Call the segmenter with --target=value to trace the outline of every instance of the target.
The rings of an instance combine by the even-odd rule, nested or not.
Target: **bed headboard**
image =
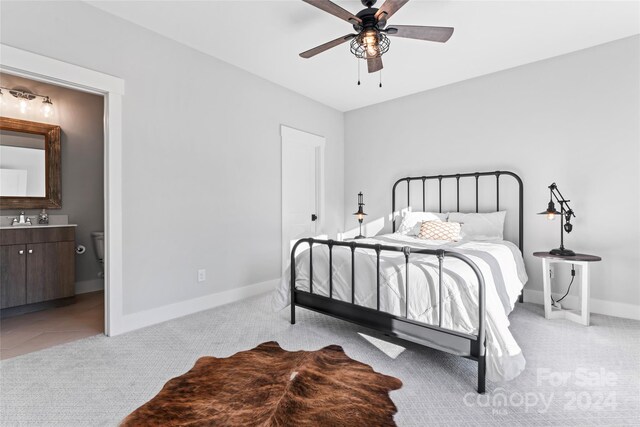
[[[407,177],[397,180],[394,184],[392,190],[392,224],[393,232],[396,232],[396,191],[399,184],[403,182],[407,182],[407,206],[411,206],[411,189],[412,183],[415,185],[422,185],[422,210],[427,212],[427,181],[438,181],[438,211],[442,213],[443,188],[442,184],[443,180],[456,180],[456,211],[460,213],[460,181],[463,179],[475,179],[475,212],[479,212],[479,203],[480,199],[479,182],[481,177],[495,177],[496,193],[495,191],[496,200],[495,211],[500,211],[500,180],[502,176],[506,176],[511,177],[516,180],[518,187],[518,245],[521,252],[523,251],[523,184],[521,178],[515,173],[508,171],[494,171],[490,172],[479,172],[442,175]]]

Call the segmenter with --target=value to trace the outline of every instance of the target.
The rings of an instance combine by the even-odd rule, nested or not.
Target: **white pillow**
[[[448,221],[462,223],[460,238],[466,240],[488,241],[489,240],[503,240],[506,211],[489,213],[465,213],[451,212],[448,216]]]
[[[402,221],[396,232],[397,233],[403,235],[417,236],[419,234],[421,225],[423,221],[447,221],[447,214],[443,213],[425,212],[412,212],[410,211],[405,213]]]

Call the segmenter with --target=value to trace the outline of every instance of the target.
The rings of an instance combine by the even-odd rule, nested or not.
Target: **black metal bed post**
[[[377,297],[376,308],[379,312],[380,308],[380,258],[381,246],[382,245],[378,244],[375,249],[376,253],[376,279]]]
[[[410,196],[410,180],[407,180],[407,206],[409,210],[411,209]]]
[[[309,285],[310,293],[313,293],[313,242],[311,239],[309,242]]]
[[[422,179],[422,187],[423,205],[423,212],[426,211],[426,176],[423,176]]]
[[[396,208],[395,210],[396,205],[395,194],[397,185],[402,181],[400,180],[399,180],[394,183],[392,190],[392,232],[395,233],[396,229]]]
[[[439,176],[438,177],[439,195],[439,213],[442,213],[442,182],[443,176],[441,175]]]
[[[479,173],[475,173],[475,210],[477,214],[479,211]]]
[[[460,212],[460,174],[457,174],[456,177],[456,208],[457,212]]]
[[[403,251],[405,258],[405,318],[409,319],[409,257],[412,249],[408,246],[403,247]]]
[[[290,316],[290,322],[292,325],[295,324],[295,280],[296,276],[295,267],[295,256],[296,250],[298,246],[302,241],[302,240],[296,242],[293,247],[291,251],[290,260],[290,307],[291,311]]]
[[[523,219],[524,205],[523,182],[521,178],[516,174],[512,172],[508,171],[501,171],[500,173],[511,176],[516,180],[518,184],[519,194],[519,200],[518,204],[519,214],[519,235],[518,246],[522,254],[524,254],[523,235]],[[518,298],[518,303],[523,303],[523,291],[522,291]]]
[[[334,242],[330,239],[328,244],[329,250],[329,298],[332,299],[333,297],[333,259],[332,261],[333,253],[333,246]]]
[[[356,242],[351,242],[351,296],[351,303],[354,304],[355,302],[355,254]]]
[[[485,284],[483,276],[480,270],[475,263],[470,260],[467,256],[459,253],[447,251],[443,251],[443,256],[445,255],[460,259],[468,265],[474,272],[478,280],[478,353],[477,357],[478,367],[478,393],[485,393],[486,387],[486,334],[485,325],[486,321],[485,304]]]
[[[437,256],[438,258],[438,268],[439,286],[438,291],[439,295],[438,314],[438,326],[442,328],[443,316],[443,308],[442,310],[443,302],[443,284],[442,275],[444,256],[444,251],[440,251]]]

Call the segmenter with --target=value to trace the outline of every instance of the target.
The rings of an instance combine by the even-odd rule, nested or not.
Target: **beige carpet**
[[[487,384],[487,395],[476,395],[476,364],[471,361],[414,345],[403,345],[407,349],[394,359],[357,334],[370,332],[344,322],[304,310],[298,310],[297,325],[288,323],[288,310],[272,313],[268,296],[260,296],[112,338],[97,336],[0,362],[0,426],[115,426],[130,413],[157,394],[169,379],[186,373],[201,356],[227,357],[239,351],[250,349],[265,341],[276,341],[286,350],[316,350],[331,344],[341,345],[348,356],[402,381],[404,387],[389,394],[399,410],[394,419],[401,426],[453,425],[458,426],[585,425],[638,425],[640,415],[640,322],[592,314],[592,326],[586,327],[564,320],[544,320],[542,306],[519,303],[510,317],[512,332],[522,348],[527,362],[526,370],[512,382]]]

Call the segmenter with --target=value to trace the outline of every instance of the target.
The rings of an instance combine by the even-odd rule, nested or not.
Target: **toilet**
[[[104,277],[104,232],[100,231],[96,231],[91,233],[93,244],[94,252],[99,263],[101,268],[101,272],[99,273],[100,277]]]

